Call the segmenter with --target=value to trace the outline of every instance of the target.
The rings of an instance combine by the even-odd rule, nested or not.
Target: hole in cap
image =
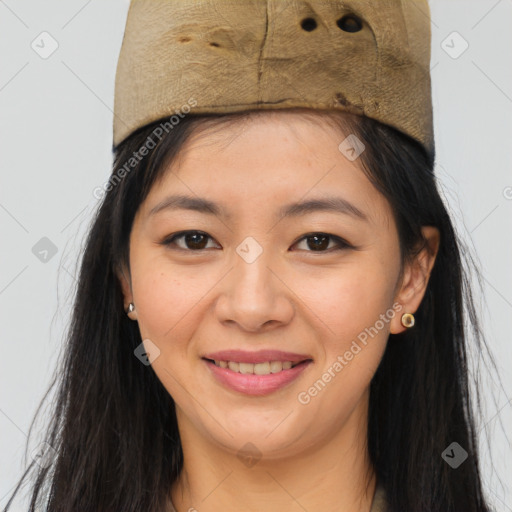
[[[315,19],[311,18],[306,18],[302,20],[301,25],[302,29],[306,31],[312,31],[317,27],[317,23]]]
[[[362,28],[362,21],[356,16],[352,14],[348,14],[337,20],[337,24],[340,29],[346,32],[350,32],[351,33],[360,31]]]

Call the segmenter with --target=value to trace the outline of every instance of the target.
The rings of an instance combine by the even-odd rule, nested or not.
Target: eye
[[[192,251],[200,251],[207,248],[207,240],[209,239],[213,240],[208,234],[200,231],[196,231],[185,231],[174,234],[167,238],[161,243],[166,246],[177,245],[179,250]],[[181,245],[175,242],[179,240],[183,242]]]
[[[168,237],[161,242],[162,245],[169,246],[175,245],[178,250],[197,252],[207,249],[208,239],[213,240],[207,233],[195,230],[176,233]],[[297,241],[294,245],[306,241],[306,245],[310,250],[306,252],[332,252],[332,250],[340,250],[354,247],[341,238],[332,234],[316,232],[307,234]],[[329,241],[334,241],[336,244],[334,248],[330,246]]]
[[[331,234],[325,233],[309,233],[301,238],[297,243],[304,241],[306,241],[306,246],[312,250],[306,252],[332,252],[333,248],[329,248],[329,240],[336,242],[337,246],[334,247],[334,250],[340,250],[349,248],[353,247],[350,244],[341,238]]]

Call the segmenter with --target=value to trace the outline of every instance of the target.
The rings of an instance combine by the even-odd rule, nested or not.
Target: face
[[[356,160],[351,162],[337,148],[346,136],[320,117],[316,123],[290,111],[274,115],[254,115],[247,123],[233,122],[196,132],[138,210],[130,237],[130,276],[121,278],[126,300],[134,302],[136,310],[129,315],[138,322],[144,344],[152,356],[152,368],[175,401],[181,437],[196,436],[221,449],[237,453],[248,441],[269,458],[292,456],[353,427],[364,436],[369,385],[383,354],[389,333],[401,331],[399,317],[417,305],[402,287],[398,233],[389,204],[367,179]],[[217,365],[208,359],[230,361]],[[175,195],[195,201],[177,200]]]

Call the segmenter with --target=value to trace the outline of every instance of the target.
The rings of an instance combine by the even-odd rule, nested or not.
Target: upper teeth
[[[220,361],[214,360],[215,365],[224,368],[228,368],[233,371],[244,374],[266,375],[272,373],[276,373],[290,368],[298,364],[298,362],[294,363],[290,361],[274,361],[252,364],[254,363],[243,363],[228,361]]]

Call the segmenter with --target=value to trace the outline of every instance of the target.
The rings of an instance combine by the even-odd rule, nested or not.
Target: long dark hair
[[[89,232],[81,264],[72,316],[61,366],[56,370],[57,394],[45,440],[57,453],[49,467],[30,464],[5,508],[6,512],[27,475],[34,474],[29,511],[42,508],[50,512],[88,511],[163,512],[170,498],[170,486],[180,475],[183,459],[173,400],[150,366],[143,366],[133,353],[142,340],[136,323],[127,318],[117,271],[123,263],[129,268],[129,236],[137,209],[196,127],[207,122],[222,123],[251,114],[247,112],[223,115],[188,115],[157,138],[162,119],[138,130],[114,149],[113,173]],[[368,430],[369,453],[378,478],[386,490],[391,512],[488,512],[481,485],[472,403],[469,394],[467,344],[470,337],[480,352],[485,348],[458,239],[439,192],[434,171],[434,154],[427,154],[419,143],[394,129],[363,116],[324,116],[335,121],[344,133],[354,133],[367,147],[360,157],[365,174],[390,203],[397,223],[403,262],[414,255],[422,241],[421,226],[435,226],[440,230],[441,244],[424,299],[415,315],[418,327],[398,335],[391,335],[383,359],[371,383]],[[452,442],[457,442],[470,456],[455,470],[441,456]],[[133,165],[126,165],[151,137],[155,147]]]

